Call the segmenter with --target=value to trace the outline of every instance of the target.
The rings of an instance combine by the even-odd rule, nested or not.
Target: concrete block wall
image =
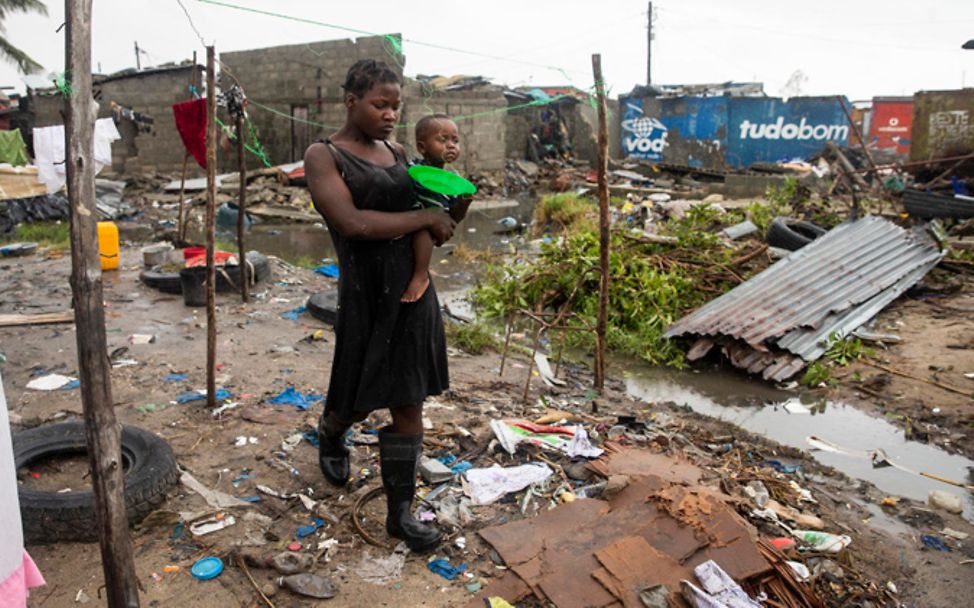
[[[404,106],[401,121],[405,127],[396,131],[396,139],[405,146],[411,159],[418,156],[415,146],[415,123],[424,116],[436,113],[442,113],[454,118],[460,132],[462,154],[453,167],[466,176],[478,173],[498,174],[503,171],[506,155],[506,123],[505,118],[507,103],[501,87],[487,86],[469,90],[425,92],[418,81],[408,81],[404,88]]]
[[[345,114],[342,85],[349,67],[357,60],[370,58],[387,62],[401,77],[404,58],[396,53],[386,36],[378,36],[280,46],[220,54],[220,59],[228,73],[238,80],[251,100],[272,109],[271,111],[253,104],[248,111],[259,138],[273,164],[283,164],[303,159],[304,150],[300,150],[301,130],[308,129],[308,140],[312,142],[334,133],[344,122]],[[290,119],[294,106],[307,106],[309,121],[320,124],[307,126]],[[260,161],[248,153],[248,166],[257,167]]]
[[[123,138],[112,145],[113,163],[110,169],[106,168],[101,175],[136,175],[146,173],[158,173],[179,174],[185,150],[175,127],[171,106],[191,97],[188,88],[194,67],[187,65],[171,68],[95,79],[93,90],[99,105],[98,118],[111,117],[111,101],[154,118],[154,124],[151,133],[140,133],[131,121],[123,120],[116,125]],[[60,95],[34,94],[31,101],[35,128],[63,124],[64,100]],[[196,86],[205,79],[205,67],[195,66]],[[202,174],[202,170],[191,160],[189,167],[193,175]]]

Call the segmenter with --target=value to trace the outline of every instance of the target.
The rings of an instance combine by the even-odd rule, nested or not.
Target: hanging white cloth
[[[24,548],[19,505],[15,463],[6,401],[0,376],[0,522],[4,522],[0,526],[0,608],[25,608],[30,588],[41,586],[46,584],[38,569]]]
[[[33,128],[33,143],[39,180],[46,185],[49,193],[54,193],[61,189],[66,181],[65,146],[65,125]],[[103,167],[112,164],[111,143],[121,138],[112,117],[96,119],[94,131],[94,152],[95,174],[99,173]]]

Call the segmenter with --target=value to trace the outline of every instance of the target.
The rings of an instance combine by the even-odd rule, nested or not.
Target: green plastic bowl
[[[448,196],[461,196],[474,194],[477,190],[475,185],[461,176],[446,170],[424,165],[415,165],[408,168],[408,173],[417,183],[434,192]]]

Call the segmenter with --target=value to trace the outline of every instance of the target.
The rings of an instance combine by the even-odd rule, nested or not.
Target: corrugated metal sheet
[[[823,354],[826,341],[833,332],[843,337],[865,323],[917,281],[939,261],[943,254],[922,229],[916,232],[907,231],[879,217],[870,216],[840,226],[773,265],[755,277],[676,322],[665,332],[668,337],[691,335],[710,338],[722,344],[724,353],[738,366],[774,379],[786,378]],[[695,357],[702,356],[710,348],[694,348]]]

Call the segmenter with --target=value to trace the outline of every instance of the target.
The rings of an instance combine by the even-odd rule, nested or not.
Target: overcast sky
[[[802,95],[846,94],[853,101],[879,95],[909,95],[917,90],[950,89],[974,85],[974,51],[961,50],[961,43],[974,37],[974,0],[815,0],[808,2],[773,0],[655,0],[652,81],[666,84],[757,80],[764,82],[767,94],[781,95],[793,74]],[[584,88],[592,85],[591,53],[601,52],[604,74],[614,96],[645,82],[647,2],[640,0],[560,0],[549,2],[518,0],[358,0],[346,2],[311,0],[225,0],[231,3],[378,33],[401,33],[405,39],[406,73],[479,74],[509,86],[571,84]],[[200,42],[176,0],[94,0],[92,64],[106,74],[135,65],[134,42],[144,49],[142,67],[189,58],[195,48],[205,58]],[[351,37],[347,31],[243,12],[194,0],[182,0],[205,41],[216,45],[218,52]],[[49,16],[10,15],[5,24],[7,39],[44,65],[46,73],[63,71],[63,31],[55,32],[63,20],[63,2],[48,2]],[[25,89],[13,64],[0,63],[0,85],[12,85],[21,92]],[[466,51],[433,49],[419,43],[432,43]]]

